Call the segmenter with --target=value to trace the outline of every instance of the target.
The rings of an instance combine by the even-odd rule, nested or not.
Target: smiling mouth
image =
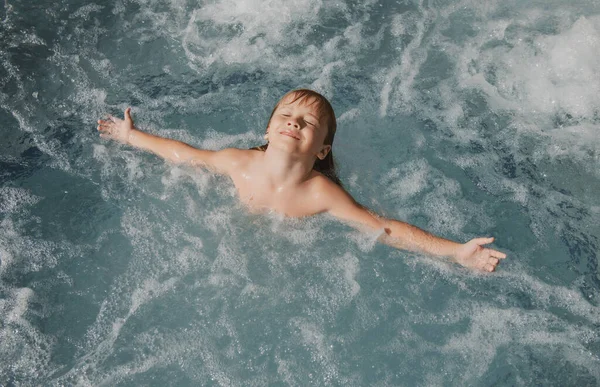
[[[291,137],[297,140],[301,140],[300,139],[297,135],[290,131],[281,131],[280,134]]]

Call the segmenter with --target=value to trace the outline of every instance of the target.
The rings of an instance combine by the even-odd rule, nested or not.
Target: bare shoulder
[[[329,212],[339,205],[353,205],[357,204],[346,190],[319,172],[314,171],[314,173],[310,180],[310,190],[311,196],[315,202],[319,203],[321,208],[319,212]]]
[[[229,160],[233,162],[238,161],[245,161],[253,157],[256,151],[243,149],[233,148],[227,148],[215,152],[215,157],[225,160]]]
[[[247,164],[256,157],[256,151],[233,148],[227,148],[213,153],[211,163],[218,172],[229,174],[236,169]]]

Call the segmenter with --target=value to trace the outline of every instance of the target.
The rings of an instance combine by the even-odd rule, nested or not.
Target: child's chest
[[[320,212],[318,204],[312,198],[309,185],[292,189],[278,189],[275,187],[268,187],[261,181],[260,177],[254,178],[240,174],[240,176],[232,176],[233,182],[237,190],[238,196],[241,201],[248,206],[251,211],[256,212],[268,211],[270,210],[291,217],[301,217],[313,215]]]

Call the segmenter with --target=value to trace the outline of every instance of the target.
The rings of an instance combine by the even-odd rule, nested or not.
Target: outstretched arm
[[[110,115],[108,120],[98,120],[98,129],[101,137],[115,140],[154,153],[168,161],[175,163],[185,163],[195,165],[201,165],[213,169],[218,172],[227,172],[231,159],[231,153],[237,151],[228,149],[220,151],[204,150],[195,148],[185,143],[178,141],[146,133],[136,128],[130,114],[132,108],[127,108],[124,113],[124,120]]]
[[[500,259],[504,259],[506,255],[498,251],[483,246],[493,242],[494,238],[479,238],[473,239],[466,243],[462,244],[438,237],[417,227],[401,221],[379,217],[359,204],[342,188],[332,183],[326,182],[322,188],[325,194],[321,196],[326,207],[324,210],[343,221],[356,225],[365,226],[371,229],[380,229],[384,231],[378,240],[399,249],[425,253],[429,255],[440,257],[448,257],[463,266],[484,271],[494,271]]]

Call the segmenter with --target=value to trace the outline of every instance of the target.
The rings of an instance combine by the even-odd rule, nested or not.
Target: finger
[[[114,123],[120,123],[118,122],[123,121],[119,118],[115,117],[111,115],[109,115],[108,118]]]
[[[100,131],[107,131],[111,129],[112,127],[113,126],[105,125],[98,125],[97,128]]]
[[[471,241],[475,243],[478,245],[483,245],[491,243],[494,241],[494,237],[486,237],[482,238],[476,238]]]
[[[109,139],[112,137],[108,134],[106,133],[102,133],[101,132],[100,137],[105,139]]]
[[[502,259],[506,258],[506,254],[503,253],[495,250],[490,249],[490,255],[493,257],[497,258]]]
[[[496,266],[499,262],[500,261],[496,258],[490,258],[488,261],[489,264]]]
[[[112,124],[113,124],[113,122],[109,120],[106,120],[100,119],[96,122],[99,124],[107,125]]]
[[[493,272],[495,270],[495,266],[493,265],[488,264],[485,266],[485,270],[489,272]]]
[[[132,119],[130,114],[131,110],[131,108],[129,107],[125,110],[124,115],[125,121],[132,122]]]

